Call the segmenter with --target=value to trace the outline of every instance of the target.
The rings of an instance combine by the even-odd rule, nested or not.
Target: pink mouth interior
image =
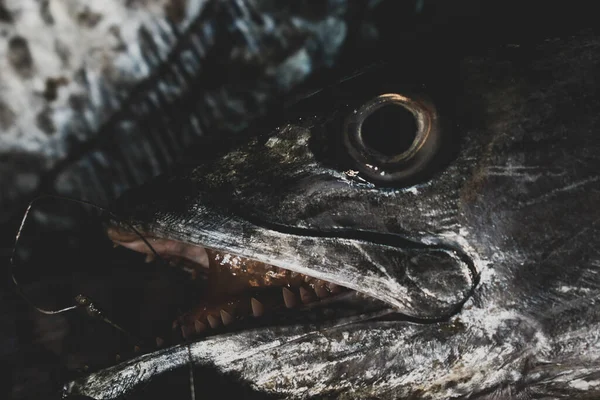
[[[197,284],[194,303],[184,312],[173,320],[173,329],[180,329],[182,335],[185,339],[208,334],[214,329],[239,323],[247,319],[260,318],[274,311],[308,306],[348,290],[338,285],[280,268],[219,251],[168,239],[146,236],[148,242],[160,257],[174,267],[181,268],[189,274],[190,280]],[[110,239],[116,244],[146,255],[146,262],[153,262],[156,256],[143,240],[135,233],[111,227],[107,232]],[[159,347],[164,341],[157,337],[156,342]]]

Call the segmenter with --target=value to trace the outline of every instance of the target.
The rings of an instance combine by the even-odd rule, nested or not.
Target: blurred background
[[[207,138],[226,138],[268,121],[284,106],[314,89],[331,84],[354,71],[377,62],[438,63],[452,76],[466,57],[504,51],[528,52],[541,41],[561,40],[575,34],[597,35],[592,7],[582,2],[451,0],[324,0],[320,1],[106,0],[97,3],[81,0],[0,0],[0,365],[6,373],[0,374],[0,397],[18,399],[53,398],[65,381],[84,372],[99,354],[111,353],[123,343],[122,337],[108,326],[76,316],[45,316],[36,312],[16,294],[10,275],[9,260],[17,230],[29,201],[41,194],[56,194],[87,200],[106,207],[124,191],[172,168],[179,161],[197,159]],[[82,269],[87,290],[100,296],[113,311],[124,309],[123,318],[134,311],[123,306],[133,287],[144,300],[139,279],[143,270],[116,267],[132,263],[126,254],[106,256],[112,246],[95,247],[95,261]],[[82,217],[75,208],[68,213],[49,211],[30,232],[44,232],[44,226],[65,224],[63,242],[76,235],[79,250],[87,248],[81,243],[98,241],[98,221]],[[61,255],[47,253],[42,258],[49,268],[43,275],[47,280],[29,287],[30,292],[52,299],[73,271],[60,269]],[[104,267],[102,275],[93,273]],[[157,278],[147,276],[145,283]]]

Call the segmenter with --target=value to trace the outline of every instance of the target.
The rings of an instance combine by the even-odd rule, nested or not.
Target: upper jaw
[[[186,304],[184,311],[173,318],[173,329],[180,330],[182,339],[198,338],[233,331],[277,324],[297,324],[301,325],[339,321],[361,320],[395,312],[392,308],[377,300],[365,296],[331,282],[241,257],[237,255],[153,234],[145,233],[141,236],[130,230],[112,226],[107,229],[108,237],[117,245],[145,254],[147,263],[156,259],[169,262],[189,273],[189,287],[195,294],[195,302]],[[160,339],[161,348],[165,343]],[[167,343],[177,344],[178,340]]]
[[[232,215],[225,216],[197,203],[184,215],[158,216],[151,225],[137,224],[157,240],[159,248],[167,248],[158,238],[173,240],[219,251],[226,249],[227,253],[303,275],[350,289],[381,301],[401,314],[416,320],[433,321],[447,318],[457,312],[473,292],[478,280],[478,273],[471,258],[459,248],[454,248],[440,244],[427,245],[409,242],[392,234],[373,234],[355,238],[326,232],[322,234],[309,232],[304,235],[300,232],[289,233],[277,227],[261,227]],[[199,259],[203,256],[188,250],[190,257]],[[367,240],[375,238],[379,243]]]

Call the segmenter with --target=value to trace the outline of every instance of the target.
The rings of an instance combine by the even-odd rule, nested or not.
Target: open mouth
[[[193,292],[185,307],[172,321],[172,331],[186,341],[222,332],[245,328],[254,325],[297,316],[301,314],[328,319],[353,315],[375,307],[380,309],[385,305],[381,302],[339,285],[289,270],[224,252],[175,240],[157,237],[150,234],[143,235],[147,243],[137,234],[119,227],[112,226],[107,229],[108,237],[116,244],[143,254],[147,263],[157,262],[157,256],[171,266],[185,272]],[[156,347],[177,343],[177,339],[166,344],[164,337],[156,337]]]

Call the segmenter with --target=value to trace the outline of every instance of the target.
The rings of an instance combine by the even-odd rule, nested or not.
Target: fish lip
[[[149,374],[141,374],[142,381],[131,380],[131,370],[136,376],[140,372],[139,367],[140,363],[148,364],[157,359],[156,369],[161,369],[157,374],[164,374],[175,368],[179,368],[202,364],[196,360],[191,360],[191,353],[211,345],[215,340],[227,342],[234,336],[249,334],[253,334],[252,330],[245,329],[233,331],[209,337],[209,343],[202,341],[196,341],[185,343],[181,343],[171,346],[158,349],[148,353],[142,354],[114,365],[73,378],[63,385],[63,394],[71,395],[88,394],[87,390],[91,384],[101,384],[109,377],[119,392],[125,387],[124,394],[135,389],[138,385],[148,380]],[[309,337],[318,331],[330,329],[334,331],[339,328],[349,328],[365,322],[383,317],[390,313],[390,309],[385,309],[362,318],[358,316],[350,321],[331,320],[329,325],[319,328],[306,329],[291,335],[284,335],[284,341],[274,340],[272,348],[288,345],[303,337]],[[261,326],[254,330],[260,337]],[[182,352],[186,353],[186,357],[176,356]],[[290,328],[296,330],[294,325],[283,328]],[[271,326],[266,326],[265,329],[274,328]]]
[[[237,214],[234,209],[225,220],[226,228],[216,228],[216,236],[212,236],[213,227],[203,224],[202,219],[194,220],[201,235],[192,235],[186,230],[182,228],[184,221],[172,225],[159,214],[153,215],[157,222],[148,222],[150,215],[136,213],[130,218],[115,220],[117,227],[133,229],[139,232],[154,232],[162,237],[173,238],[188,244],[200,246],[201,242],[212,243],[206,248],[219,249],[220,244],[234,243],[233,248],[240,247],[229,254],[237,254],[250,260],[252,252],[247,252],[236,243],[247,242],[247,234],[243,234],[244,241],[234,240],[233,242],[223,239],[227,231],[254,232],[254,228],[261,235],[266,232],[275,234],[274,238],[284,235],[296,236],[302,240],[309,239],[331,238],[345,240],[357,240],[369,243],[397,248],[431,249],[436,252],[446,253],[462,264],[466,275],[464,285],[457,288],[461,290],[460,296],[454,301],[439,304],[432,309],[415,310],[393,301],[384,295],[379,296],[373,291],[362,291],[360,285],[355,285],[347,280],[336,280],[335,275],[317,272],[313,275],[312,270],[299,265],[289,269],[277,263],[277,259],[268,256],[270,252],[262,250],[257,253],[260,257],[258,261],[334,283],[352,290],[363,293],[365,297],[375,299],[396,311],[399,319],[421,324],[427,324],[446,321],[461,312],[465,303],[471,298],[479,286],[481,269],[477,264],[477,254],[468,244],[455,239],[449,240],[443,235],[423,236],[419,238],[407,236],[399,233],[379,232],[368,230],[336,229],[328,230],[282,225],[259,220],[255,217]],[[214,218],[209,212],[208,218]],[[191,223],[186,220],[185,225]],[[195,242],[189,238],[196,238]]]
[[[178,244],[182,247],[212,250],[227,253],[247,259],[254,260],[245,255],[239,254],[218,248],[206,246],[200,243],[193,243],[178,239],[171,239],[165,234],[149,233],[153,230],[139,227],[135,228],[129,224],[110,223],[105,225],[108,237],[115,244],[146,254],[153,254],[162,258],[165,254],[170,255],[171,249],[165,249],[161,246],[156,249],[156,242],[166,241],[172,244]],[[361,292],[353,288],[348,288],[341,282],[331,279],[321,279],[326,282],[338,285],[355,292]],[[207,262],[190,256],[187,260],[201,264]],[[272,263],[272,265],[278,268],[295,272],[285,267]],[[304,275],[318,279],[309,274],[301,273]],[[143,237],[143,242],[139,242],[140,237]],[[264,261],[256,260],[256,261],[264,264]],[[362,293],[360,294],[370,297],[368,294]],[[132,232],[132,227],[136,232]],[[141,250],[150,250],[150,252],[146,251]],[[207,268],[207,265],[202,265]]]

